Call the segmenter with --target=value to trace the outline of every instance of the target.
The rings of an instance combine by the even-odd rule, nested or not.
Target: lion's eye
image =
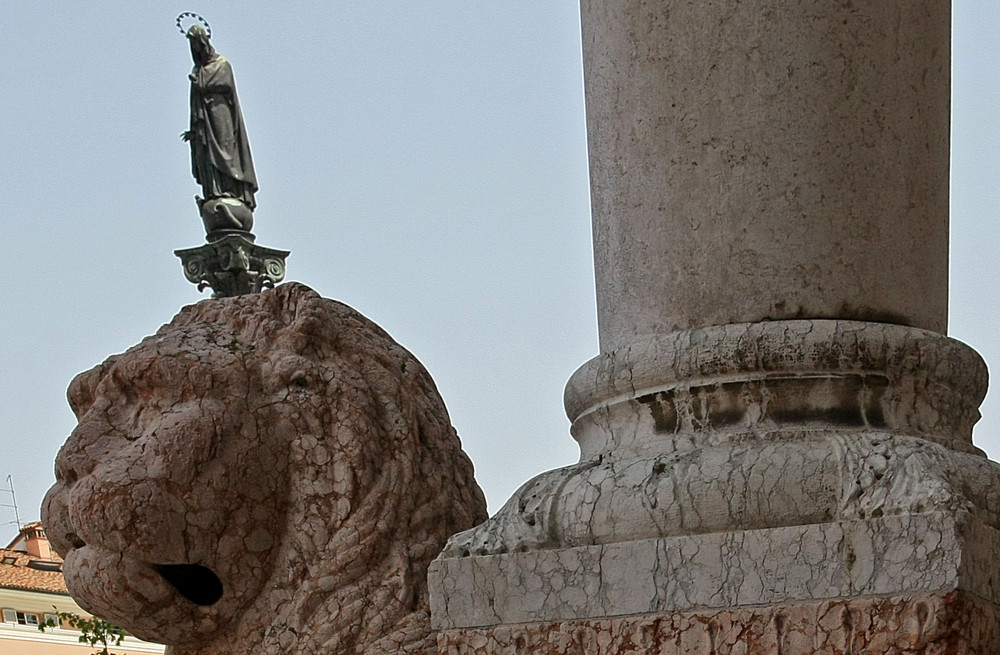
[[[301,370],[298,370],[294,373],[293,373],[290,379],[290,383],[295,386],[300,387],[304,387],[308,386],[308,382],[307,377],[305,372]]]

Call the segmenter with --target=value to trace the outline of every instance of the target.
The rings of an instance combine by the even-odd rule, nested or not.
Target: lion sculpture
[[[63,556],[67,586],[81,606],[147,640],[168,644],[173,655],[429,653],[435,650],[429,624],[426,569],[450,536],[486,518],[484,498],[429,374],[412,355],[361,314],[294,282],[258,295],[206,301],[184,308],[173,321],[133,348],[76,377],[69,389],[69,401],[80,422],[56,458],[56,482],[43,503],[43,520],[55,549]]]

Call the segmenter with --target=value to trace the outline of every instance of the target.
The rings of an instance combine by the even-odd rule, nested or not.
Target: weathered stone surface
[[[582,451],[579,464],[539,475],[521,488],[491,520],[453,539],[443,556],[483,555],[693,534],[757,529],[933,511],[974,513],[985,525],[1000,527],[1000,469],[971,444],[971,434],[986,387],[987,369],[976,352],[959,342],[929,331],[886,324],[817,320],[712,326],[651,339],[624,350],[602,354],[581,367],[567,385],[566,406]]]
[[[771,528],[933,512],[968,513],[987,526],[1000,528],[1000,466],[978,455],[958,453],[924,440],[879,434],[846,435],[829,432],[788,434],[779,432],[709,447],[630,459],[595,459],[539,475],[524,485],[488,522],[453,537],[442,554],[443,559],[612,543],[631,540]]]
[[[944,333],[947,324],[950,4],[939,0],[883,0],[871,2],[744,0],[740,2],[583,0],[581,5],[599,330],[602,352],[620,349],[647,337],[700,326],[802,318],[835,318],[896,323]]]
[[[649,655],[855,655],[861,653],[884,655],[983,655],[996,653],[1000,639],[1000,611],[970,594],[956,593],[849,599],[765,607],[711,610],[574,621],[536,622],[494,628],[445,630],[438,634],[439,652],[445,655],[595,655]]]
[[[68,395],[80,422],[57,457],[57,482],[46,498],[42,516],[53,545],[64,557],[68,588],[82,606],[145,639],[171,644],[174,655],[432,652],[425,570],[449,535],[485,519],[484,500],[431,378],[415,358],[360,314],[295,283],[262,294],[203,302],[183,309],[173,321],[133,348],[74,379]]]
[[[600,456],[624,458],[638,453],[680,450],[710,443],[723,435],[752,434],[773,430],[834,429],[841,431],[885,430],[935,441],[956,450],[981,452],[972,445],[972,429],[987,388],[987,369],[981,357],[965,344],[936,333],[898,325],[842,320],[795,320],[711,326],[651,337],[622,349],[603,353],[583,365],[571,378],[565,390],[565,406],[584,459]]]

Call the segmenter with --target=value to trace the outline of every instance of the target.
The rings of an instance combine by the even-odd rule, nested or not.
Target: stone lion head
[[[184,308],[174,320],[133,348],[76,377],[69,389],[69,400],[79,422],[56,459],[56,482],[43,503],[43,520],[53,545],[62,556],[68,588],[81,606],[145,639],[173,645],[173,653],[421,652],[430,646],[426,570],[449,536],[485,519],[485,501],[431,378],[417,359],[361,314],[293,282],[258,295],[206,301]]]

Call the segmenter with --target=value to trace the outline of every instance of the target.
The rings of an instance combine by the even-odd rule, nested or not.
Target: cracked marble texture
[[[168,644],[173,655],[433,652],[425,569],[450,535],[485,519],[485,501],[431,378],[415,358],[362,315],[299,284],[287,284],[262,294],[206,301],[184,308],[171,322],[133,348],[78,376],[69,387],[69,401],[80,422],[56,458],[57,481],[46,497],[42,517],[53,545],[64,558],[67,586],[81,606],[144,639]]]
[[[598,459],[543,473],[527,483],[487,522],[452,537],[440,557],[459,558],[697,534],[772,528],[935,511],[970,514],[986,525],[1000,528],[1000,466],[982,456],[954,451],[929,441],[883,433],[855,434],[815,431],[803,433],[774,433],[741,439],[717,446],[630,459]]]
[[[593,359],[573,375],[566,389],[566,408],[582,450],[579,464],[543,473],[524,485],[492,519],[452,539],[442,557],[484,555],[723,531],[756,529],[927,511],[971,511],[985,524],[1000,527],[1000,466],[987,460],[970,440],[988,375],[982,359],[968,346],[939,334],[905,326],[836,320],[796,320],[699,328],[648,339]]]
[[[758,606],[774,606],[802,602],[961,590],[1000,606],[1000,575],[995,566],[995,554],[1000,548],[1000,532],[963,513],[937,512],[756,530],[735,531],[493,555],[435,560],[430,571],[433,626],[448,629],[520,624],[535,621],[567,621],[622,616]]]
[[[987,367],[977,352],[959,341],[929,331],[897,325],[841,320],[789,320],[709,326],[650,337],[595,357],[576,370],[565,388],[564,403],[585,460],[600,455],[622,457],[653,451],[681,450],[736,434],[750,434],[779,429],[836,428],[840,430],[880,430],[921,437],[961,451],[979,452],[971,443],[972,429],[979,417],[978,409],[987,391]]]
[[[515,655],[528,652],[537,655],[642,655],[650,652],[665,655],[851,655],[866,653],[882,655],[983,655],[996,652],[1000,637],[1000,615],[995,607],[967,594],[953,593],[836,600],[761,608],[743,608],[606,618],[582,621],[536,622],[485,629],[459,629],[442,631],[437,638],[441,655]]]

